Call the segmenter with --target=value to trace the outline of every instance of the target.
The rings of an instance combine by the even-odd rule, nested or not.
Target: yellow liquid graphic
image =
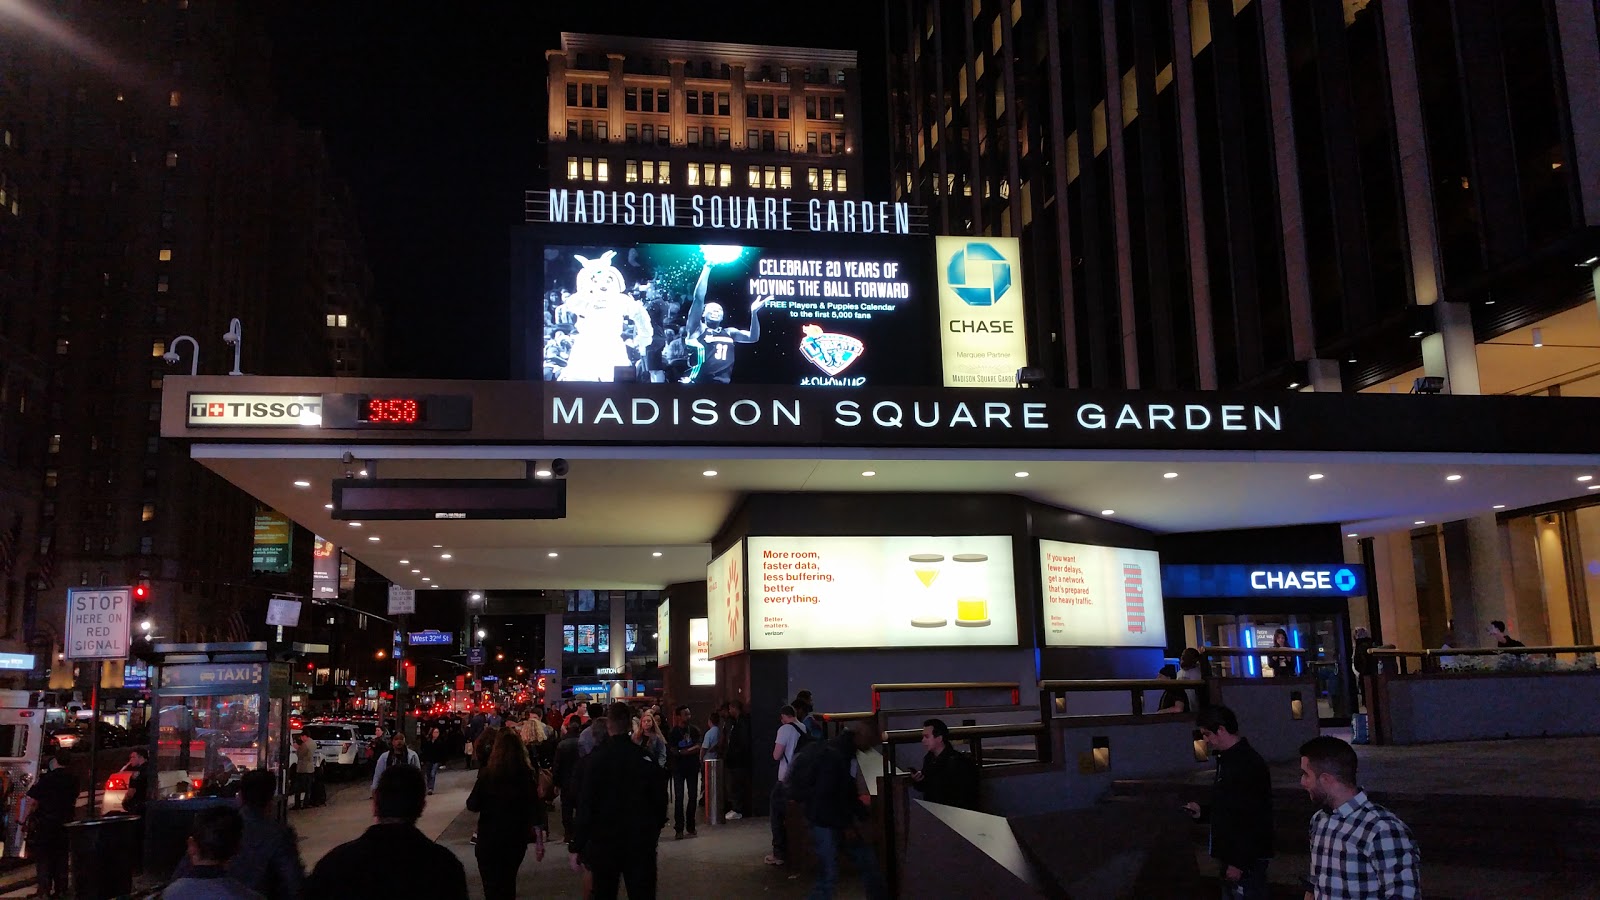
[[[930,568],[919,568],[914,570],[917,577],[926,588],[931,587],[934,581],[938,578],[939,570]]]
[[[980,626],[989,624],[987,602],[986,598],[978,597],[962,597],[957,600],[957,625]]]

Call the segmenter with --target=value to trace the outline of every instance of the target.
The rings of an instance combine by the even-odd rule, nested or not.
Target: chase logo
[[[986,307],[995,305],[1008,291],[1012,284],[1011,265],[1001,253],[988,243],[970,242],[950,256],[947,271],[948,280],[952,290],[969,306]]]
[[[1357,586],[1357,577],[1349,568],[1340,568],[1334,574],[1333,580],[1335,587],[1342,591],[1351,591]]]

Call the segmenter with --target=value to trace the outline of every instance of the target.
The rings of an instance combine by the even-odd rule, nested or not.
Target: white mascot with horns
[[[631,346],[642,354],[653,340],[653,328],[643,302],[627,292],[623,275],[611,262],[617,251],[606,251],[599,259],[593,260],[574,254],[582,266],[575,279],[575,292],[567,297],[561,308],[578,317],[570,357],[559,379],[565,381],[614,382],[616,368],[634,365],[626,349]],[[634,332],[631,340],[624,341],[625,323],[632,321]]]

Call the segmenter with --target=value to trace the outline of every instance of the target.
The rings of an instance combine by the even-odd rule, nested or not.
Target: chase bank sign
[[[1163,595],[1167,597],[1192,598],[1283,597],[1339,597],[1362,596],[1366,593],[1365,575],[1363,566],[1350,564],[1306,565],[1302,564],[1284,565],[1207,565],[1179,564],[1162,566]]]

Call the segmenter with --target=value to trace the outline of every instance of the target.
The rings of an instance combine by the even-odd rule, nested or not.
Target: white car
[[[362,763],[365,744],[353,726],[341,724],[307,723],[302,730],[316,743],[323,764],[332,768],[348,771],[357,767]]]

